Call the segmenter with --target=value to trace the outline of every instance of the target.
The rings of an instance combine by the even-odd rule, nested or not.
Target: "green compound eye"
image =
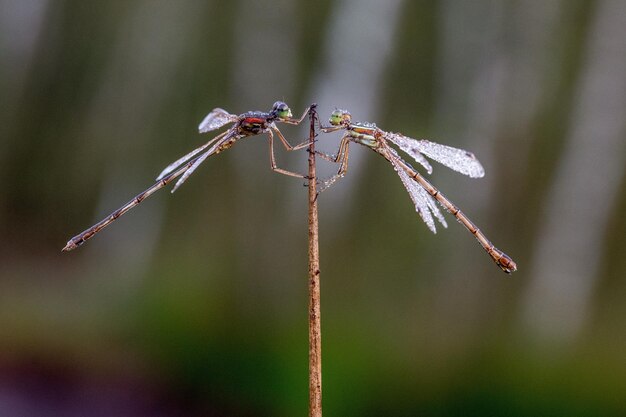
[[[278,118],[288,118],[292,117],[292,114],[290,109],[286,103],[280,101],[276,101],[278,102],[274,103],[272,111],[275,113]]]
[[[329,121],[331,125],[339,125],[341,121],[341,112],[339,111],[334,111],[331,115]]]
[[[339,125],[345,120],[349,122],[351,118],[351,117],[350,113],[344,110],[338,109],[331,114],[329,121],[331,125],[337,126]]]

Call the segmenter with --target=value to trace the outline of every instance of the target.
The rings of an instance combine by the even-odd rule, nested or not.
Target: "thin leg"
[[[318,122],[320,127],[320,130],[324,133],[329,133],[344,129],[346,128],[343,126],[328,126],[328,127],[321,125],[322,124]]]
[[[292,151],[297,150],[299,150],[308,147],[310,144],[309,139],[307,139],[307,140],[297,145],[293,145],[292,149],[288,149]]]
[[[303,148],[305,144],[304,142],[298,145],[294,146],[291,145],[287,140],[282,133],[277,127],[276,127],[271,128],[275,131],[282,143],[286,150],[289,151],[297,150]],[[308,142],[306,142],[307,147],[308,146]]]
[[[145,199],[158,190],[162,188],[188,170],[204,154],[191,160],[181,168],[173,173],[165,176],[158,181],[153,185],[133,198],[124,205],[99,222],[69,240],[66,245],[62,250],[67,251],[73,250],[84,243],[96,234],[133,208],[141,203]]]
[[[340,164],[338,172],[333,176],[329,179],[325,181],[319,191],[321,192],[332,186],[335,182],[346,174],[348,167],[349,148],[350,140],[350,136],[346,135],[341,140],[339,149],[337,154],[334,159],[328,155],[324,154],[323,158],[330,157],[329,161],[334,162],[339,162]]]
[[[282,133],[277,127],[276,127],[271,128],[275,131],[282,143],[286,150],[289,151],[299,150],[309,146],[309,139],[307,139],[303,142],[297,145],[293,146],[288,142]]]
[[[282,119],[281,122],[294,125],[299,125],[309,113],[311,109],[311,106],[307,107],[302,115],[299,119],[292,119],[294,118],[288,119]]]
[[[307,176],[297,173],[279,168],[277,167],[275,159],[273,144],[273,133],[271,129],[266,132],[268,133],[270,154],[270,159],[271,169],[275,172],[294,177],[299,178],[307,179]],[[276,128],[276,130],[282,138],[282,136]],[[284,143],[287,148],[287,146],[286,139]],[[282,139],[284,140],[284,136]]]
[[[338,155],[332,155],[319,151],[316,150],[315,153],[323,159],[330,162],[337,163],[338,161]]]
[[[328,133],[337,131],[345,129],[345,126],[323,126],[320,121],[316,111],[314,117],[320,129],[324,133]],[[300,144],[293,146],[290,150],[298,150],[309,146],[309,140],[308,138]],[[299,124],[304,118],[311,110],[311,105],[304,113],[301,118],[296,121],[289,121],[285,120],[284,123],[295,124]],[[317,152],[323,159],[325,154]]]
[[[330,162],[337,163],[341,157],[341,151],[342,145],[340,142],[340,148],[336,155],[330,155],[316,150],[317,155],[326,160]],[[344,129],[344,126],[332,126],[326,127],[322,125],[318,121],[320,129],[323,133],[329,133]]]
[[[314,109],[315,105],[312,105],[307,108],[299,119],[283,119],[279,121],[293,125],[299,125],[310,112],[313,111],[314,115],[313,117],[317,120],[319,125],[319,119],[317,113]],[[281,140],[285,146],[287,150],[291,151],[295,150],[299,150],[308,147],[310,143],[308,138],[302,142],[297,145],[293,146],[288,143],[280,131],[276,127],[275,131],[280,135]]]

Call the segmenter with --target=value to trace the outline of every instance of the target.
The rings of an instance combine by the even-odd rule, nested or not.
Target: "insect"
[[[273,146],[274,132],[288,151],[296,150],[309,145],[308,141],[296,146],[291,145],[276,126],[277,122],[295,125],[301,123],[309,111],[309,107],[298,120],[293,118],[291,110],[286,103],[277,100],[269,112],[252,111],[238,115],[231,114],[220,108],[214,108],[203,120],[198,127],[200,134],[213,131],[229,123],[233,124],[229,129],[167,166],[156,179],[156,183],[132,199],[99,222],[69,240],[62,251],[70,251],[81,245],[121,216],[158,190],[164,187],[176,178],[180,177],[171,192],[176,191],[200,165],[210,156],[221,152],[231,147],[237,140],[247,137],[267,133],[269,139],[270,165],[272,170],[282,174],[305,179],[304,175],[278,168],[276,164]]]
[[[390,146],[389,142],[393,143],[423,166],[430,175],[432,167],[425,156],[442,164],[456,171],[474,178],[484,177],[484,169],[475,156],[470,152],[424,140],[416,140],[400,134],[383,131],[372,123],[352,122],[350,112],[338,109],[331,114],[329,121],[331,126],[321,126],[321,130],[326,133],[341,130],[346,131],[340,142],[338,153],[333,156],[322,153],[318,154],[326,159],[339,164],[338,172],[323,184],[322,190],[328,188],[338,179],[344,176],[348,168],[349,144],[353,142],[369,147],[391,163],[409,194],[415,206],[416,210],[432,232],[437,233],[433,215],[445,228],[448,225],[436,204],[435,199],[462,224],[478,241],[492,259],[504,272],[509,273],[516,271],[517,265],[508,255],[496,248],[465,214],[409,164],[400,157],[395,149]]]

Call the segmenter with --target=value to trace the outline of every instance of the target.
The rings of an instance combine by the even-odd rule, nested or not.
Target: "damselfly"
[[[176,178],[182,175],[173,188],[172,192],[177,190],[207,157],[217,154],[229,148],[238,140],[247,137],[267,133],[269,138],[270,164],[272,170],[282,174],[305,179],[304,175],[278,168],[275,161],[273,145],[274,132],[288,151],[308,146],[308,141],[296,146],[291,145],[276,126],[276,122],[296,125],[302,122],[309,110],[308,108],[299,119],[293,118],[291,110],[285,102],[277,101],[269,112],[261,112],[255,111],[237,115],[231,114],[220,108],[216,108],[207,115],[198,127],[201,134],[218,129],[229,123],[234,123],[230,128],[166,167],[157,178],[155,184],[139,194],[99,222],[69,240],[62,251],[69,251],[75,249],[131,209],[158,190],[164,187]]]
[[[430,175],[432,167],[425,157],[426,156],[456,171],[474,178],[484,177],[483,167],[472,153],[459,149],[424,140],[416,140],[397,133],[385,132],[372,123],[352,122],[349,111],[337,109],[333,112],[329,120],[331,126],[321,126],[321,130],[326,133],[341,130],[345,130],[336,155],[332,156],[320,152],[321,157],[340,164],[338,173],[325,182],[322,189],[327,188],[347,172],[348,166],[349,144],[353,142],[367,146],[379,154],[391,163],[409,194],[415,206],[416,210],[432,232],[437,233],[433,215],[445,228],[448,225],[436,204],[435,199],[476,237],[478,241],[493,260],[504,272],[509,273],[516,271],[517,265],[508,255],[496,248],[464,213],[411,166],[399,156],[396,150],[389,145],[389,141],[396,145],[423,166]]]

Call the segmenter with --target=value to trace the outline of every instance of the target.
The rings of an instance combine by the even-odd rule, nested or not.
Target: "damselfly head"
[[[338,126],[342,124],[349,124],[351,120],[351,115],[347,110],[337,109],[336,109],[331,115],[329,119],[329,123],[334,126]]]
[[[287,104],[281,101],[276,101],[278,102],[275,102],[272,109],[272,113],[276,115],[279,119],[283,119],[290,118],[292,117],[292,113],[291,110]]]

